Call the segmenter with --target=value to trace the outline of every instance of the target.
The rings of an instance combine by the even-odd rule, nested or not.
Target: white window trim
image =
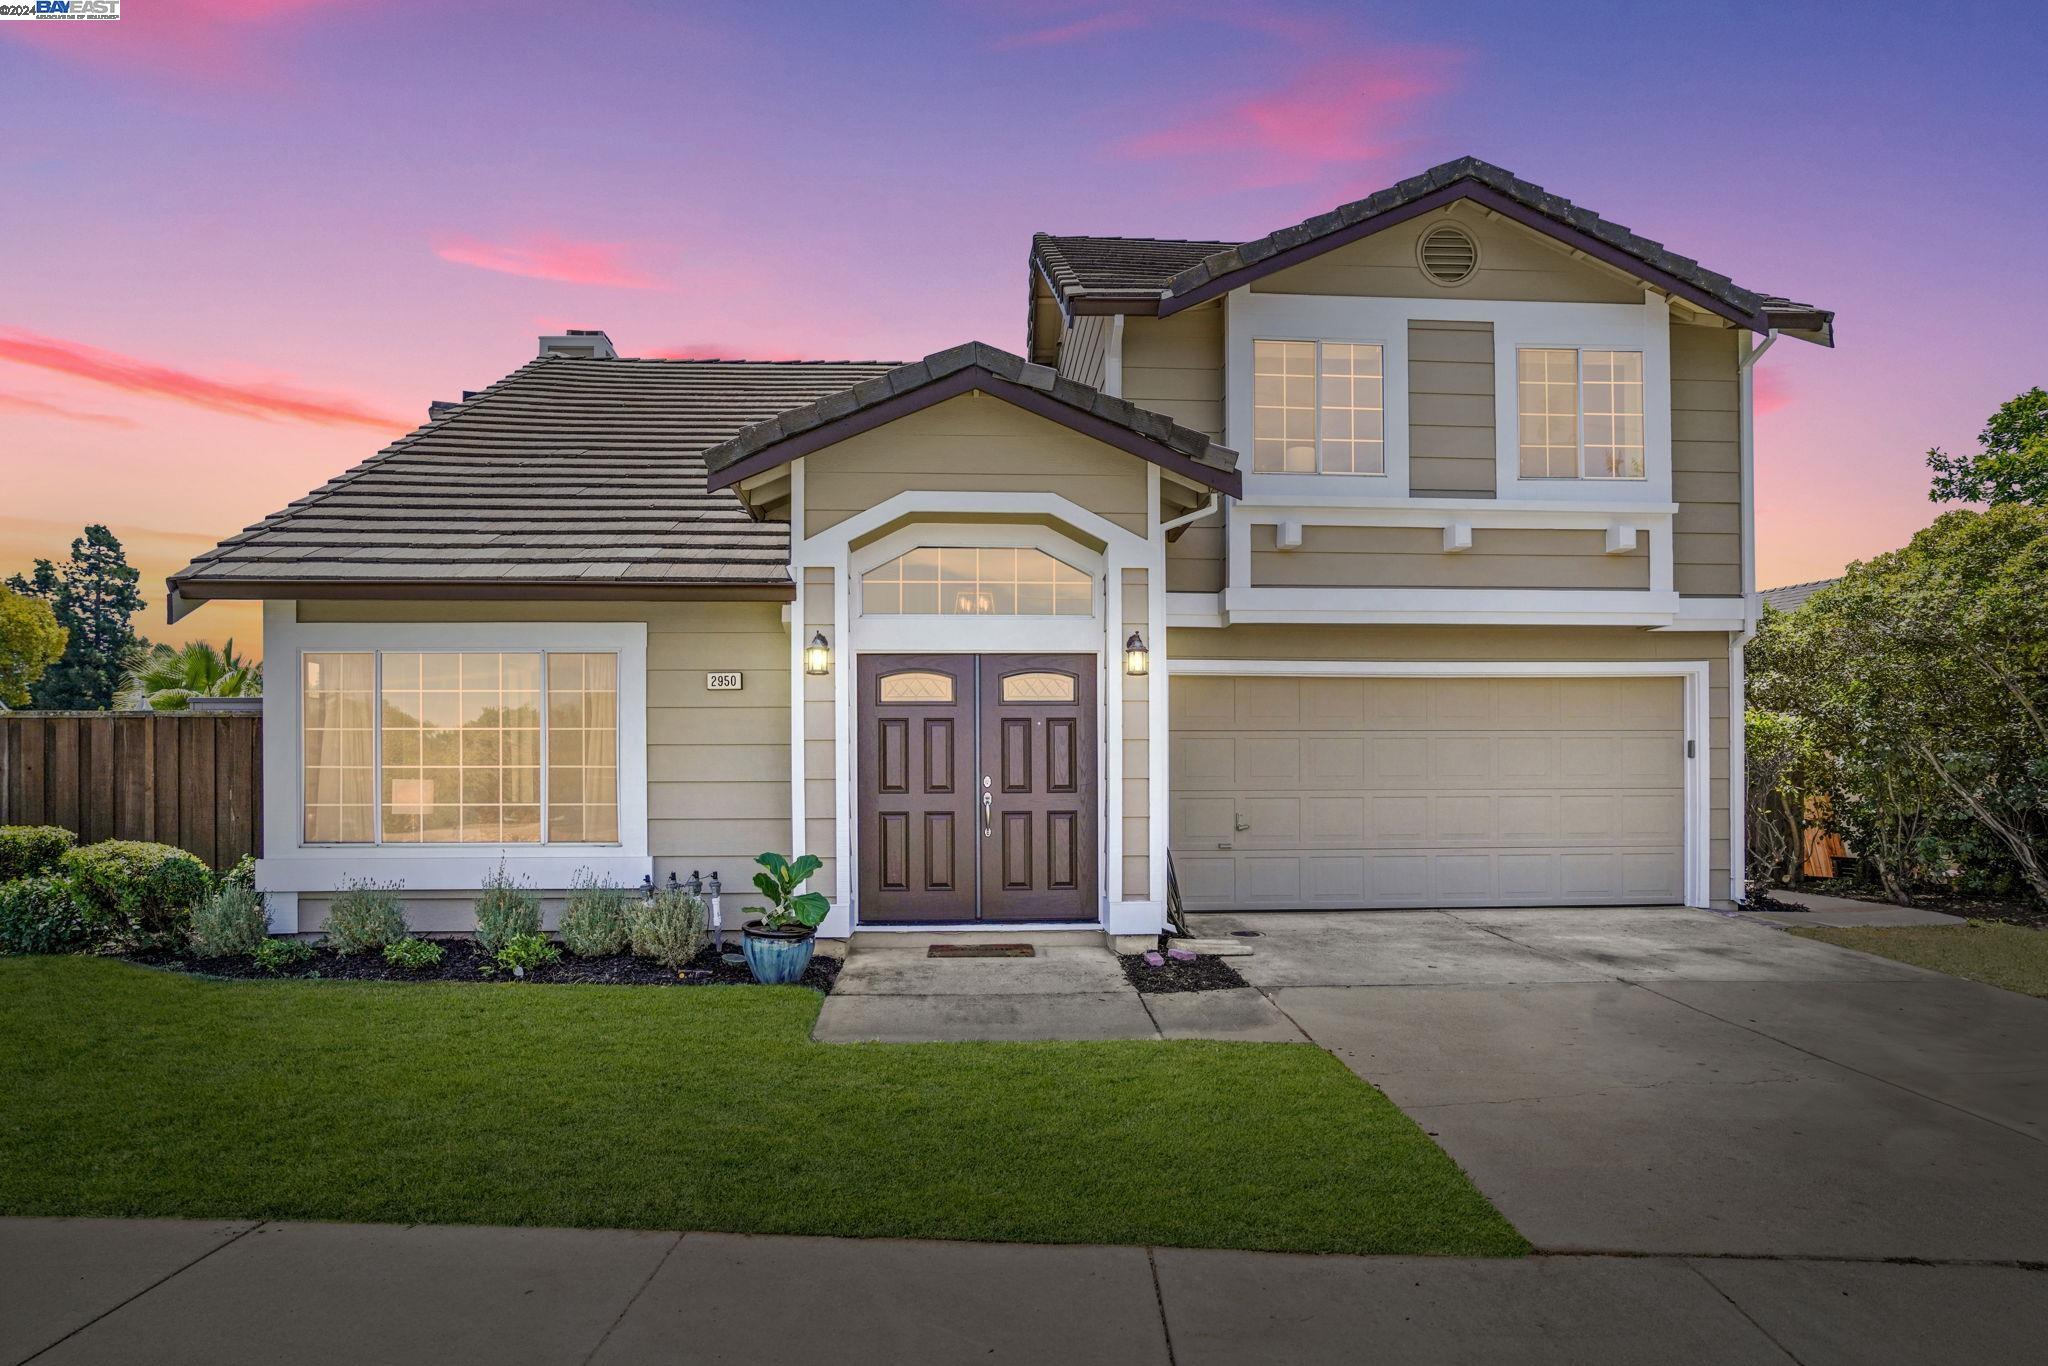
[[[1710,665],[1706,660],[1662,661],[1524,662],[1185,659],[1172,662],[1169,669],[1175,676],[1424,677],[1493,678],[1596,677],[1676,677],[1683,680],[1684,713],[1681,727],[1692,751],[1684,762],[1684,901],[1689,907],[1710,907],[1712,811]]]
[[[349,875],[401,881],[409,891],[471,890],[498,867],[544,891],[566,888],[576,871],[586,869],[630,887],[652,872],[647,830],[646,625],[638,622],[299,623],[294,601],[265,603],[265,656],[291,684],[264,692],[264,847],[257,882],[267,893],[331,893]],[[618,842],[614,844],[310,844],[304,841],[300,661],[309,652],[440,650],[608,652],[619,656],[618,727]]]
[[[1387,391],[1392,378],[1384,339],[1362,340],[1332,337],[1284,337],[1260,335],[1253,338],[1254,425],[1256,421],[1256,347],[1260,343],[1309,345],[1313,348],[1311,385],[1314,401],[1312,407],[1316,469],[1313,474],[1270,472],[1258,472],[1262,479],[1271,477],[1294,481],[1326,477],[1334,479],[1384,481],[1387,477]],[[1373,346],[1381,350],[1382,420],[1382,471],[1331,471],[1323,468],[1322,397],[1322,369],[1323,349],[1330,345]],[[1246,446],[1252,465],[1247,474],[1256,472],[1256,433]],[[1360,491],[1370,496],[1384,495],[1384,485],[1368,482]]]
[[[1434,297],[1410,298],[1277,294],[1239,288],[1225,297],[1225,444],[1240,453],[1246,498],[1296,502],[1327,497],[1406,497],[1410,491],[1408,327],[1414,321],[1466,321],[1493,324],[1497,499],[1584,502],[1593,489],[1602,500],[1664,504],[1672,501],[1670,310],[1664,297],[1646,288],[1642,304],[1559,303]],[[1260,475],[1249,470],[1253,424],[1254,339],[1306,339],[1379,343],[1383,348],[1387,482],[1365,482],[1353,475]],[[1641,480],[1520,478],[1516,349],[1544,345],[1643,352],[1645,477]]]

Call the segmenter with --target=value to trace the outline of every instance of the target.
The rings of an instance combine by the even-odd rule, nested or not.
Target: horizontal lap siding
[[[1145,462],[999,399],[976,393],[956,397],[813,453],[805,459],[806,535],[814,536],[905,491],[1053,492],[1136,533],[1144,534],[1147,524]]]
[[[502,621],[639,621],[647,623],[647,744],[649,839],[657,879],[718,871],[727,888],[746,889],[753,858],[764,850],[787,851],[790,837],[790,690],[788,634],[777,603],[441,603],[301,601],[300,620],[408,623]],[[743,688],[711,693],[704,685],[707,672],[741,670]],[[303,924],[318,924],[311,912],[302,912]]]
[[[1723,633],[1650,631],[1622,628],[1560,628],[1240,625],[1223,629],[1180,629],[1169,632],[1170,659],[1461,661],[1706,661],[1709,667],[1710,891],[1716,901],[1724,899],[1729,883],[1729,636]]]
[[[1220,302],[1187,310],[1168,319],[1127,317],[1123,348],[1123,396],[1138,406],[1158,412],[1219,442],[1223,437],[1224,377],[1224,313]],[[1224,560],[1223,517],[1217,516],[1189,526],[1167,545],[1167,588],[1176,592],[1214,592],[1222,589]]]
[[[1682,595],[1739,596],[1746,590],[1741,577],[1742,497],[1739,380],[1735,330],[1673,323],[1671,330],[1673,493],[1680,506],[1673,523],[1674,584]]]
[[[1150,785],[1149,780],[1149,715],[1150,677],[1123,677],[1123,845],[1122,894],[1125,899],[1142,900],[1149,896]],[[1124,634],[1135,631],[1151,639],[1146,570],[1123,570],[1122,611]]]
[[[1650,583],[1646,542],[1629,554],[1604,554],[1604,533],[1594,530],[1476,528],[1469,551],[1445,553],[1441,528],[1305,526],[1301,548],[1278,551],[1273,526],[1264,524],[1251,527],[1253,586],[1646,590]]]
[[[1416,321],[1409,324],[1409,486],[1414,497],[1494,497],[1497,481],[1494,410],[1495,392],[1492,324],[1483,322]]]

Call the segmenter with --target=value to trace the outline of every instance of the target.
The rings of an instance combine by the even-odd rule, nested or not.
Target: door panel
[[[862,656],[858,672],[860,893],[863,919],[879,923],[971,920],[975,910],[974,714],[976,694],[971,656]]]
[[[1095,725],[1095,659],[1089,656],[983,655],[979,690],[988,818],[983,825],[984,867],[980,910],[984,920],[1029,921],[1095,920],[1097,916],[1097,801]]]

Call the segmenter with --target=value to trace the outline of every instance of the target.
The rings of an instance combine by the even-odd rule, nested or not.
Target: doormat
[[[996,944],[936,944],[928,946],[927,958],[1035,958],[1035,948],[1029,943],[1000,943]]]

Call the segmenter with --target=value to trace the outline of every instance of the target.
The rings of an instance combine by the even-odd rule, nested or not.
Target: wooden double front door
[[[1098,875],[1095,659],[1085,655],[940,655],[861,655],[859,665],[857,768],[860,918],[865,923],[1013,922],[1094,921],[1098,915]]]

